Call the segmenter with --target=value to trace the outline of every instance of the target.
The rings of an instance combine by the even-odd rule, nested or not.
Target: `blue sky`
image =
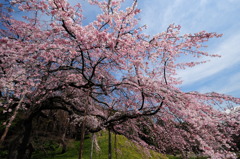
[[[148,29],[144,32],[148,34],[153,35],[160,32],[165,31],[169,24],[176,23],[174,24],[182,26],[182,33],[193,33],[205,30],[209,32],[216,32],[224,35],[223,37],[216,39],[211,39],[207,44],[208,46],[207,51],[213,54],[220,54],[222,58],[210,58],[205,60],[212,60],[205,64],[189,69],[179,71],[179,76],[183,80],[183,84],[180,86],[183,91],[198,91],[203,93],[215,91],[213,92],[223,93],[237,97],[240,97],[240,0],[138,0],[138,6],[141,10],[140,17],[141,18],[140,25],[147,25]],[[98,14],[99,9],[86,5],[86,2],[83,9],[88,22],[94,19],[94,15]],[[134,0],[126,0],[123,6],[123,8],[131,4]],[[84,2],[84,0],[79,1]]]
[[[223,33],[223,37],[211,40],[207,43],[208,45],[207,51],[213,54],[219,54],[223,57],[219,58],[210,59],[210,62],[199,66],[181,71],[179,71],[179,77],[181,77],[184,82],[181,86],[182,90],[187,91],[198,91],[202,93],[216,91],[214,92],[225,93],[236,97],[240,97],[240,0],[150,0],[139,0],[138,7],[142,10],[141,15],[141,24],[147,24],[148,28],[147,33],[152,35],[165,30],[169,24],[174,23],[182,26],[182,33],[192,33],[204,30],[211,32]]]

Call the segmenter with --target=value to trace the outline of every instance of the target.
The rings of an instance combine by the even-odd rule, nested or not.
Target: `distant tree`
[[[8,130],[20,109],[24,114],[22,132],[17,139],[18,143],[13,151],[9,152],[11,159],[21,159],[29,157],[26,152],[30,144],[32,121],[44,111],[61,109],[69,113],[77,125],[86,120],[85,126],[91,132],[96,132],[106,128],[121,133],[142,145],[152,145],[149,147],[162,151],[168,148],[176,149],[180,151],[191,150],[192,145],[198,144],[201,151],[213,158],[236,158],[235,154],[230,151],[233,145],[231,136],[239,127],[239,120],[231,119],[221,111],[215,109],[217,105],[227,103],[240,103],[240,99],[217,93],[184,92],[177,87],[182,81],[176,77],[177,70],[195,66],[207,62],[205,61],[195,62],[195,60],[183,62],[177,59],[184,57],[191,59],[205,57],[218,57],[218,55],[211,55],[201,49],[210,38],[222,36],[219,34],[203,31],[193,34],[180,34],[181,26],[171,24],[164,32],[151,36],[144,34],[145,26],[139,26],[136,16],[140,11],[137,7],[137,0],[128,8],[121,10],[122,0],[111,0],[105,1],[89,0],[90,4],[99,6],[102,11],[90,24],[83,24],[84,17],[81,4],[73,6],[66,0],[14,0],[1,3],[0,40],[0,79],[1,105],[4,113],[13,111],[12,117],[5,122],[6,128],[0,141],[3,142]],[[236,127],[224,127],[223,121]],[[13,13],[25,16],[21,18],[16,18]],[[185,123],[180,126],[175,123]]]

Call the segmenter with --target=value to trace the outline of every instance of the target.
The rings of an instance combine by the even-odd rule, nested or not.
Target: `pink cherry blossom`
[[[0,33],[0,89],[3,113],[9,113],[16,110],[13,105],[19,104],[19,109],[26,113],[26,119],[36,114],[32,112],[40,112],[46,109],[50,109],[54,106],[70,113],[76,124],[81,123],[83,118],[87,120],[87,127],[92,133],[107,128],[124,135],[139,144],[163,153],[174,151],[183,152],[188,151],[201,152],[213,158],[224,159],[237,157],[229,148],[235,148],[232,139],[232,135],[238,133],[240,129],[239,112],[234,114],[227,114],[221,110],[227,103],[229,107],[240,103],[240,99],[230,96],[213,92],[204,94],[197,92],[183,92],[177,87],[182,81],[176,77],[178,70],[206,63],[207,61],[201,58],[207,56],[211,58],[220,57],[200,50],[210,38],[220,38],[220,34],[203,31],[193,34],[180,34],[181,26],[172,24],[163,32],[151,37],[143,32],[147,26],[139,26],[137,15],[141,12],[136,6],[137,1],[134,1],[133,5],[123,11],[121,7],[121,1],[117,0],[105,1],[89,0],[90,4],[99,6],[102,11],[92,22],[83,25],[82,19],[88,15],[83,15],[81,5],[72,6],[67,0],[38,0],[24,1],[16,0],[11,2],[10,6],[19,7],[15,11],[25,13],[25,20],[18,19],[3,9]],[[184,57],[199,58],[199,62],[190,61],[178,63],[178,59]],[[51,101],[53,105],[46,105]]]

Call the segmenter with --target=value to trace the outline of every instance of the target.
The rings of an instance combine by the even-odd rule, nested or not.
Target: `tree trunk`
[[[115,154],[115,158],[117,159],[118,155],[117,157],[117,135],[115,133],[115,139],[114,146]]]
[[[92,139],[91,137],[92,143],[91,141],[91,146],[90,159],[92,159],[93,154],[93,150],[94,140],[94,133],[92,133]]]
[[[29,144],[30,139],[31,135],[32,127],[32,117],[27,118],[29,119],[25,119],[25,121],[23,123],[23,132],[19,134],[19,136],[13,140],[9,148],[9,150],[8,159],[30,159],[31,157],[31,155],[34,150],[31,144]]]
[[[83,149],[84,140],[85,132],[85,119],[84,119],[82,124],[81,131],[81,137],[80,142],[79,155],[79,159],[82,159]]]
[[[62,148],[61,154],[64,154],[66,152],[67,148],[66,141],[65,143],[66,130],[63,135],[61,140]]]
[[[112,145],[111,141],[112,143],[110,128],[108,131],[108,138],[109,136],[108,141],[108,159],[112,159]]]
[[[182,154],[182,158],[184,159],[188,159],[188,152],[187,151],[183,151]]]
[[[26,153],[28,146],[31,134],[32,128],[32,118],[28,118],[30,119],[25,120],[24,125],[25,133],[24,131],[24,136],[22,140],[22,142],[19,147],[18,151],[18,155],[17,159],[24,159],[31,158],[31,156],[26,156]]]

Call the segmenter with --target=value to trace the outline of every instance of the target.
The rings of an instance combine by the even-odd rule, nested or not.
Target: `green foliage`
[[[41,152],[41,149],[39,149],[33,154],[32,159],[50,159],[54,158],[59,159],[76,159],[78,155],[78,150],[79,142],[73,140],[69,140],[68,145],[68,149],[66,153],[62,154],[61,153],[61,146],[56,146],[56,143],[52,143],[52,146],[50,143],[46,143]],[[47,147],[51,148],[47,150],[46,149]]]
[[[4,159],[5,158],[7,157],[7,150],[4,150],[0,149],[0,158]]]

